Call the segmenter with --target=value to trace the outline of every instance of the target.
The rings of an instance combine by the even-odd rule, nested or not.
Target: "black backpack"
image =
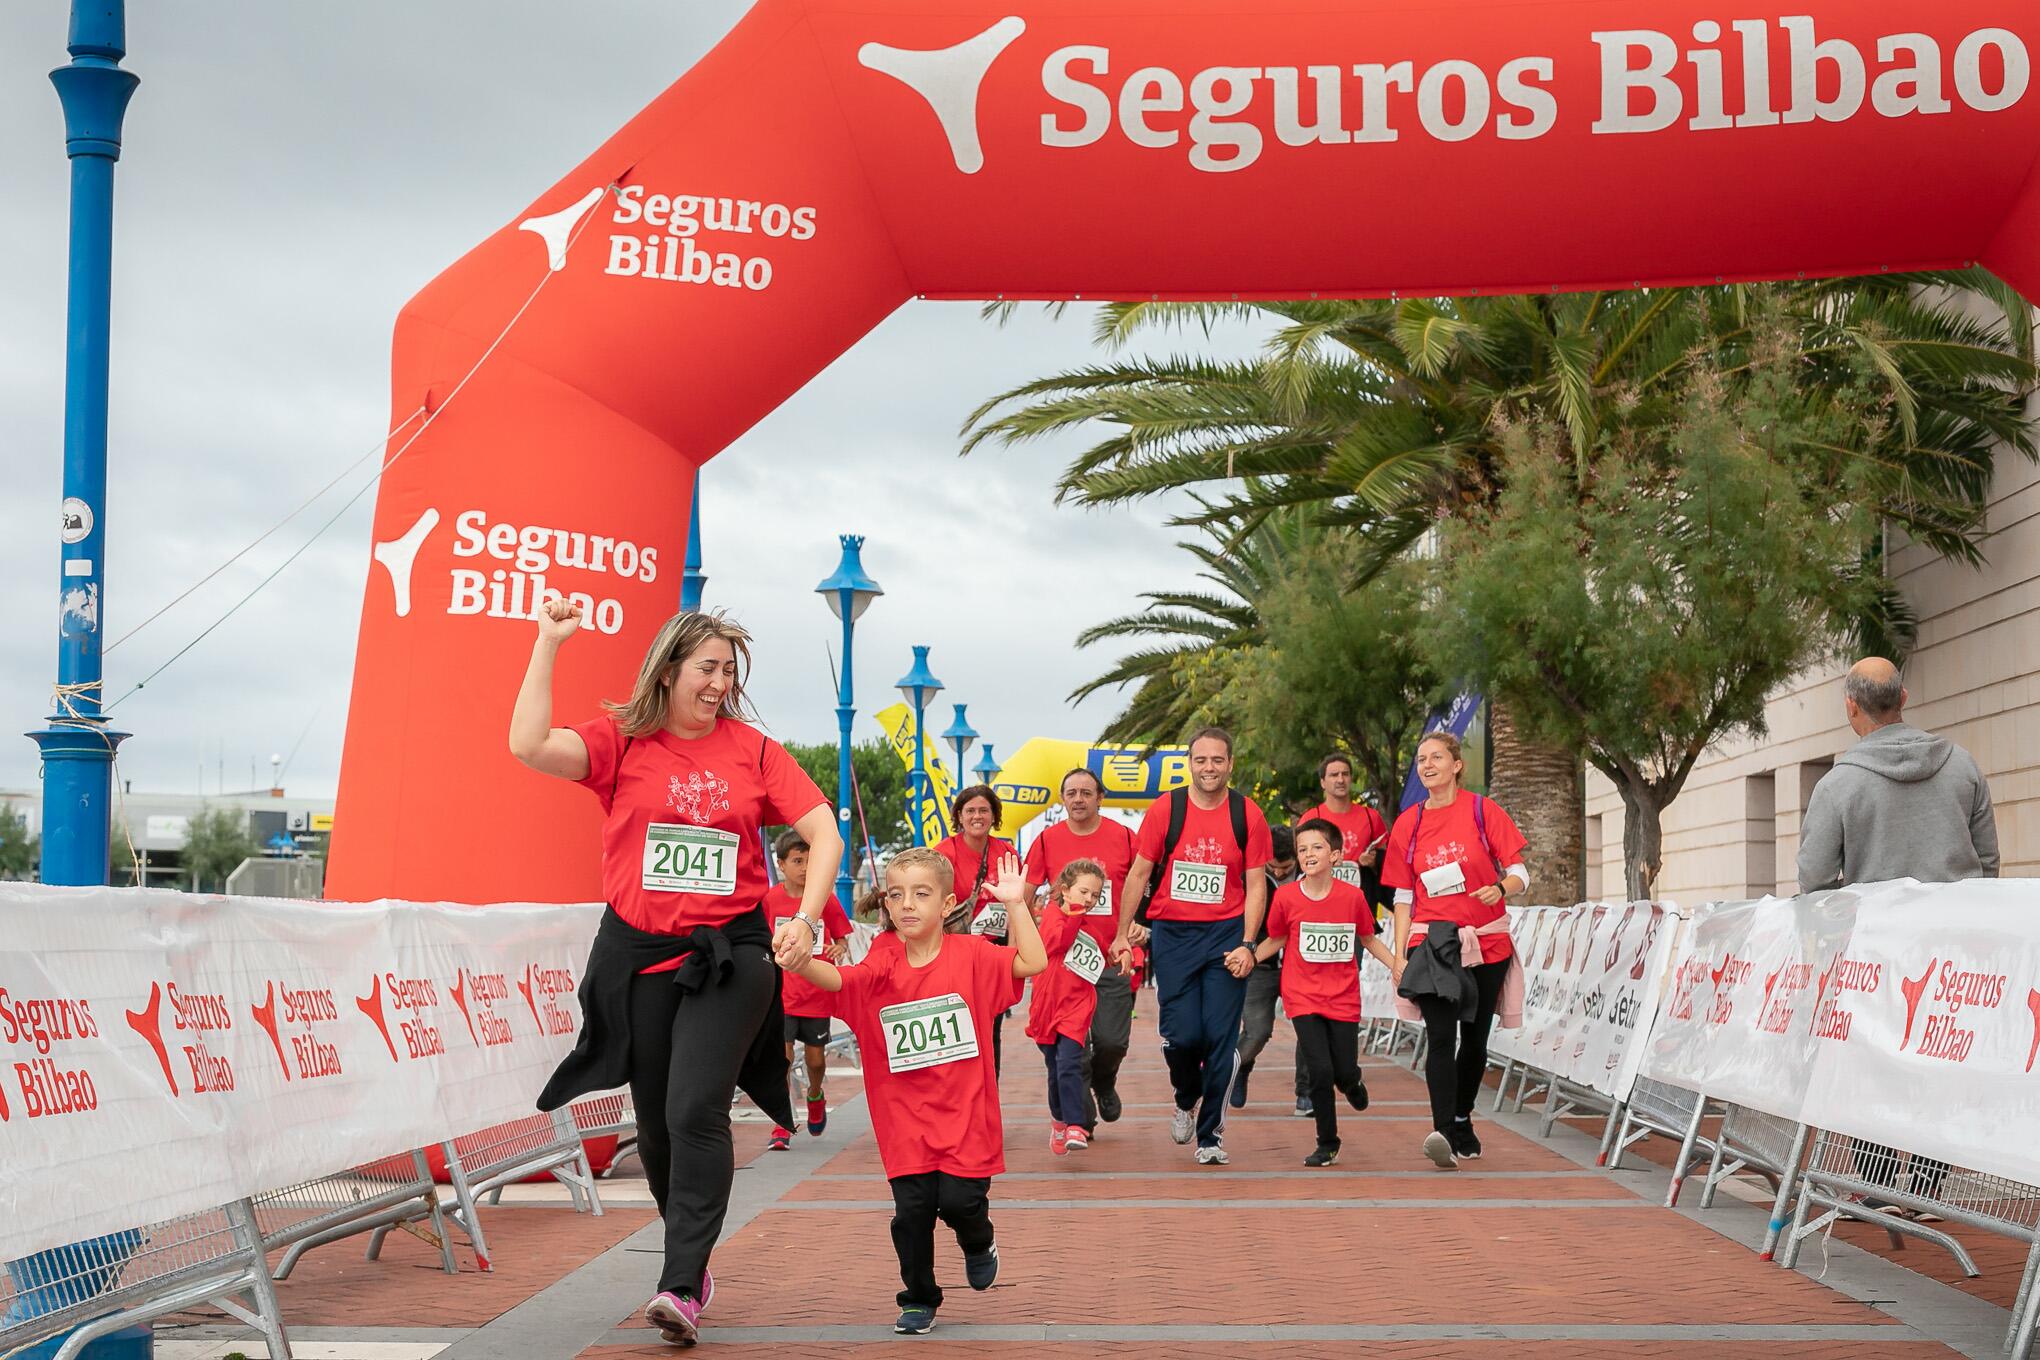
[[[1172,857],[1184,831],[1189,802],[1188,786],[1172,790],[1168,796],[1170,801],[1169,820],[1162,852],[1155,865],[1133,919],[1135,923],[1145,927],[1150,926],[1149,909],[1158,887],[1162,872]],[[1227,789],[1228,812],[1236,842],[1244,857],[1249,837],[1246,797],[1236,790]]]

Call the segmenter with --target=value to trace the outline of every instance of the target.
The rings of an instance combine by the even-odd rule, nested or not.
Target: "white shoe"
[[[1189,1143],[1195,1133],[1196,1111],[1176,1109],[1173,1114],[1171,1130],[1171,1137],[1174,1143],[1181,1145]]]
[[[1213,1144],[1198,1147],[1195,1154],[1196,1163],[1202,1165],[1226,1165],[1229,1161],[1228,1155],[1222,1145]]]
[[[1456,1170],[1456,1156],[1447,1137],[1443,1133],[1434,1130],[1423,1140],[1422,1151],[1439,1169]]]

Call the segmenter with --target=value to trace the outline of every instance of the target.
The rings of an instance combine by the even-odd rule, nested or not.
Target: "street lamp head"
[[[978,741],[979,733],[968,724],[966,717],[966,704],[956,704],[954,722],[940,734],[941,739],[952,744],[961,752],[966,751]]]
[[[861,562],[861,548],[865,540],[862,535],[839,535],[842,555],[835,573],[815,587],[824,597],[833,614],[841,621],[847,608],[849,622],[857,621],[874,598],[884,593],[881,587],[866,574]]]
[[[994,757],[994,745],[987,742],[979,760],[973,767],[971,772],[978,777],[979,782],[990,785],[994,783],[1001,767]]]
[[[910,671],[896,682],[896,686],[903,698],[918,711],[924,707],[934,693],[941,691],[944,687],[929,669],[927,659],[931,645],[913,645],[914,664]]]

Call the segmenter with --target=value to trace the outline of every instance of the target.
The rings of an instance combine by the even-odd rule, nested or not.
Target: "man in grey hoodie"
[[[1805,816],[1797,862],[1799,888],[1803,893],[1840,885],[1911,878],[1926,882],[1946,882],[1999,875],[1999,853],[1990,790],[1971,755],[1948,740],[1905,724],[1902,711],[1908,697],[1897,668],[1888,660],[1868,657],[1851,668],[1843,687],[1848,721],[1860,739],[1815,787]]]

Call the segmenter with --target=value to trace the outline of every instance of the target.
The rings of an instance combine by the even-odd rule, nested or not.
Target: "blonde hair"
[[[626,736],[641,737],[662,728],[667,720],[673,677],[678,668],[703,645],[716,639],[729,643],[737,661],[737,674],[717,711],[720,718],[742,719],[751,717],[743,694],[750,667],[750,633],[721,611],[678,613],[661,625],[646,653],[629,701],[623,704],[605,700],[604,705]]]
[[[1069,889],[1082,877],[1089,876],[1099,878],[1101,885],[1106,882],[1106,874],[1102,865],[1096,860],[1080,857],[1066,864],[1055,879],[1052,894],[1053,899],[1059,903],[1063,901]]]
[[[896,853],[885,865],[885,876],[889,883],[895,870],[927,869],[934,875],[938,888],[946,898],[954,890],[954,870],[949,860],[935,850],[925,847],[912,847]],[[884,906],[884,888],[873,888],[880,901],[880,931],[890,931],[896,929],[889,913]]]

